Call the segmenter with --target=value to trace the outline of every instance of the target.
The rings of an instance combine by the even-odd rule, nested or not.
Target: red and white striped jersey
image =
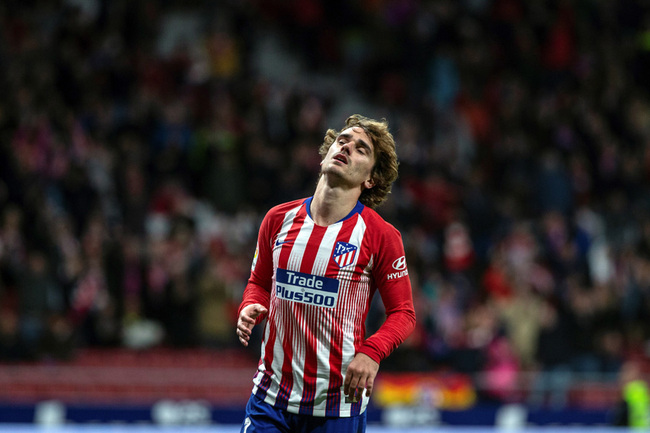
[[[255,302],[268,307],[268,316],[264,329],[260,363],[254,378],[253,393],[268,403],[289,412],[319,416],[353,416],[362,413],[368,404],[367,396],[357,402],[346,401],[342,386],[347,368],[356,353],[363,352],[379,363],[411,333],[415,325],[415,315],[401,234],[373,210],[359,203],[348,216],[336,223],[325,227],[315,224],[309,213],[311,197],[279,205],[269,210],[261,225],[251,273],[240,309]],[[378,289],[387,313],[387,319],[377,332],[366,339],[365,322],[373,295]]]

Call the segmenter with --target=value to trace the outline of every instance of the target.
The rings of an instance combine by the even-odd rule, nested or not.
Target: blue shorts
[[[252,394],[246,406],[246,415],[240,433],[275,433],[279,432],[290,433],[364,433],[366,429],[366,412],[356,416],[348,417],[322,417],[289,413],[285,410],[277,409],[271,405],[264,402],[257,396]]]

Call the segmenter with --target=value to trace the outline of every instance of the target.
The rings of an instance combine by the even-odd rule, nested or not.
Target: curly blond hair
[[[392,184],[398,177],[398,169],[399,163],[397,158],[395,141],[388,127],[388,122],[384,119],[379,121],[358,114],[354,114],[347,118],[345,125],[341,130],[328,129],[323,142],[319,149],[319,154],[324,158],[332,144],[343,130],[353,127],[361,127],[373,142],[375,157],[375,161],[371,175],[374,185],[371,189],[363,189],[359,201],[364,205],[374,209],[383,203],[391,192]]]

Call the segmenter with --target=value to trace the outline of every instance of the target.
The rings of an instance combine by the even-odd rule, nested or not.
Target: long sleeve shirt
[[[415,328],[415,314],[401,234],[373,210],[360,203],[342,220],[325,227],[315,224],[309,213],[311,198],[280,204],[269,211],[261,224],[250,277],[239,309],[256,302],[268,308],[258,369],[253,380],[253,393],[268,403],[289,412],[319,416],[353,416],[363,412],[368,404],[367,396],[356,402],[348,401],[343,393],[343,381],[349,364],[357,353],[364,353],[379,363],[395,349]],[[386,320],[376,333],[366,338],[365,322],[372,298],[377,290],[380,294],[386,313]]]

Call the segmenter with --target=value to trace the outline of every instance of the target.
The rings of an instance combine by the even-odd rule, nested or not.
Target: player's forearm
[[[258,285],[253,283],[249,282],[246,287],[243,295],[243,299],[240,305],[238,310],[238,314],[241,313],[242,309],[249,305],[254,304],[259,304],[267,308],[269,307],[270,301],[270,292]]]
[[[414,309],[405,309],[389,314],[386,320],[376,333],[369,337],[360,348],[359,352],[364,353],[374,360],[379,363],[384,359],[404,341],[411,333],[414,330],[416,321]]]

